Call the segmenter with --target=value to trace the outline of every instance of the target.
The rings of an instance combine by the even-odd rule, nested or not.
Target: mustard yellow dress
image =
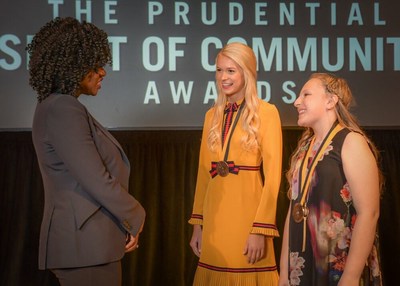
[[[244,133],[242,126],[242,118],[239,119],[232,135],[227,161],[233,161],[237,174],[231,173],[224,177],[217,175],[213,178],[212,162],[217,162],[223,160],[227,146],[228,139],[231,135],[232,125],[228,133],[222,150],[213,153],[208,149],[207,140],[214,111],[213,107],[206,113],[203,130],[196,189],[193,210],[189,223],[202,225],[202,243],[201,254],[195,276],[193,285],[211,286],[216,285],[244,285],[253,286],[258,285],[273,286],[278,285],[278,276],[273,244],[273,238],[279,235],[275,222],[277,198],[281,179],[282,149],[282,134],[279,114],[275,106],[264,101],[260,100],[259,116],[261,121],[258,135],[260,145],[260,149],[251,152],[241,149],[241,139]],[[243,251],[250,233],[261,234],[266,236],[265,253],[264,258],[254,264],[249,264]],[[262,166],[266,182],[263,184],[260,171],[254,170],[245,170],[249,167]],[[238,115],[236,111],[233,120]]]

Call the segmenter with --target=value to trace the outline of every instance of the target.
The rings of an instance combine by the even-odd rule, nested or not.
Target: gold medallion
[[[299,203],[296,203],[293,207],[292,212],[292,216],[295,222],[298,223],[299,223],[308,216],[309,211],[307,207],[303,206]]]
[[[220,162],[217,162],[216,168],[218,175],[221,175],[219,176],[224,177],[228,175],[229,173],[229,167],[227,162],[223,161],[218,161]]]

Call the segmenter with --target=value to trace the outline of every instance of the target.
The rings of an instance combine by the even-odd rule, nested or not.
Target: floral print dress
[[[289,277],[290,285],[319,286],[330,286],[337,285],[344,270],[346,260],[349,250],[353,228],[357,218],[357,214],[353,205],[350,187],[347,183],[343,169],[341,157],[341,151],[345,137],[351,131],[342,128],[335,136],[324,152],[322,157],[318,163],[311,179],[307,204],[309,212],[306,222],[295,222],[290,212],[289,233]],[[376,239],[366,265],[360,285],[382,286],[382,282],[378,258],[378,239]],[[300,201],[303,194],[299,194],[299,169],[307,150],[299,154],[292,182],[292,195],[291,208]],[[311,157],[316,154],[316,150],[312,150]]]

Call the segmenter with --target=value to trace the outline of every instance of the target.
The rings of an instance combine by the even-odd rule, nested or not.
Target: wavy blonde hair
[[[335,95],[338,97],[338,101],[336,105],[335,111],[338,123],[350,130],[358,133],[364,136],[367,141],[374,156],[378,164],[380,159],[379,152],[373,142],[369,140],[369,139],[358,123],[356,118],[350,113],[350,108],[354,103],[353,95],[347,82],[345,79],[338,77],[332,74],[324,73],[314,73],[309,78],[309,80],[314,79],[319,79],[325,88],[326,95]],[[290,167],[286,175],[286,177],[289,183],[289,193],[290,195],[291,182],[293,175],[296,161],[300,153],[303,152],[306,147],[309,143],[314,134],[312,128],[307,127],[299,140],[297,147],[293,153],[290,160]],[[380,188],[382,191],[383,177],[379,170]]]
[[[252,49],[248,46],[238,42],[234,42],[226,45],[218,54],[216,58],[216,62],[220,55],[226,56],[234,61],[242,70],[244,79],[245,101],[245,105],[242,111],[242,127],[245,132],[245,134],[241,140],[242,146],[245,150],[251,150],[258,147],[257,135],[260,124],[260,119],[258,113],[260,102],[258,98],[256,82],[257,78],[257,63],[255,55]],[[217,86],[218,96],[214,106],[215,111],[211,123],[211,127],[208,136],[208,146],[211,151],[215,152],[218,148],[222,148],[222,127],[224,115],[224,111],[227,101],[227,97],[221,89],[219,84],[217,81]]]

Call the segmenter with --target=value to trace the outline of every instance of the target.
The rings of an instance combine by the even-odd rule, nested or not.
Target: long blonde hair
[[[258,146],[257,138],[260,122],[258,111],[260,103],[258,98],[256,82],[257,78],[257,73],[256,68],[257,64],[255,55],[252,49],[248,46],[238,42],[234,42],[226,45],[218,54],[216,58],[216,62],[220,55],[228,57],[231,59],[242,69],[244,78],[245,104],[241,117],[243,115],[242,127],[246,134],[242,139],[242,145],[245,150],[250,150]],[[222,148],[222,133],[221,135],[225,107],[227,102],[227,97],[221,89],[219,84],[217,83],[218,96],[214,106],[215,111],[211,123],[211,127],[208,136],[208,146],[211,151],[215,151],[219,148]]]
[[[377,163],[379,163],[379,153],[373,142],[369,140],[369,139],[358,123],[356,118],[351,114],[350,109],[354,102],[353,96],[349,86],[346,80],[332,74],[324,73],[314,73],[309,78],[309,80],[314,79],[319,79],[324,87],[327,95],[335,95],[338,97],[338,101],[336,105],[335,111],[339,124],[348,129],[364,136],[368,143]],[[290,168],[286,174],[286,177],[289,183],[289,189],[290,185],[293,175],[297,158],[302,150],[304,150],[314,134],[312,128],[307,127],[299,140],[297,147],[293,153],[290,160]],[[379,172],[380,187],[382,190],[383,178],[381,172]],[[290,194],[290,188],[288,193]]]

